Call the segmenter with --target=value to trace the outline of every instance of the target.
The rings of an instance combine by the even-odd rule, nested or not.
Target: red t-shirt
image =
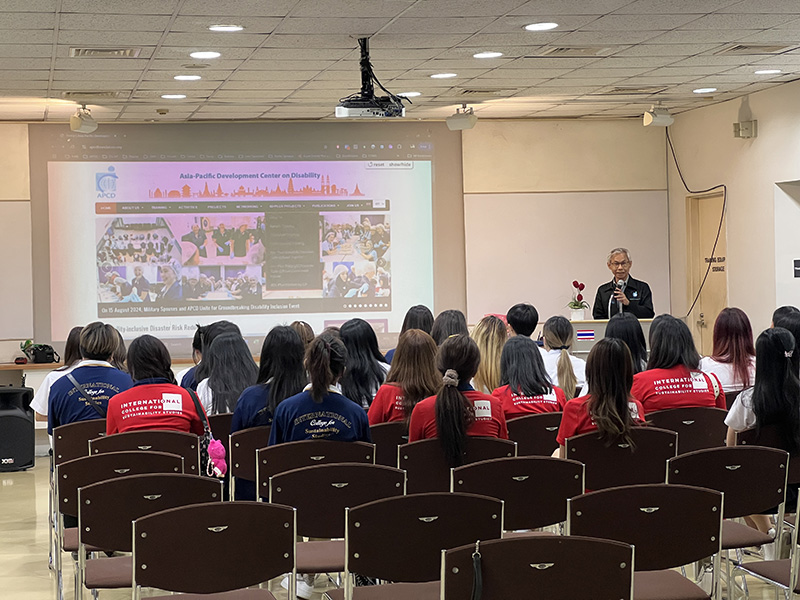
[[[196,411],[193,401],[188,391],[176,385],[165,383],[137,385],[112,397],[109,401],[107,416],[107,435],[136,430],[169,430],[194,433],[198,435],[204,434],[202,422]]]
[[[468,436],[485,437],[493,437],[508,439],[508,435],[504,413],[500,401],[492,396],[473,390],[460,392],[472,403],[475,410],[475,420],[469,427],[467,431]],[[432,396],[419,402],[413,409],[409,425],[409,442],[438,437],[435,415],[435,405],[436,397]]]
[[[512,392],[507,384],[493,391],[492,396],[500,400],[505,416],[507,420],[532,414],[563,411],[566,401],[565,395],[562,389],[554,386],[549,394],[534,396],[523,396]]]
[[[368,412],[369,425],[374,425],[389,422],[405,420],[405,413],[403,409],[404,392],[400,386],[393,384],[383,384],[378,390]]]
[[[646,414],[659,410],[683,407],[704,406],[726,409],[724,390],[715,375],[699,371],[691,371],[681,364],[669,369],[655,369],[644,371],[634,375],[631,395],[642,403]],[[715,396],[712,378],[716,381],[719,393]]]
[[[589,395],[571,399],[566,403],[557,437],[557,443],[561,446],[565,445],[565,440],[570,437],[597,430],[597,427],[590,417],[587,404],[591,396]],[[641,404],[637,399],[631,398],[628,404],[631,416],[634,420],[641,423],[644,422],[644,410]]]

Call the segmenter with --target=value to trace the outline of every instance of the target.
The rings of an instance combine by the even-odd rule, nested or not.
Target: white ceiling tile
[[[55,12],[57,3],[57,0],[3,0],[2,6],[0,8],[0,13],[7,12],[13,12],[17,11],[26,12]]]
[[[13,70],[16,69],[50,69],[51,60],[48,58],[11,58],[3,60],[1,65],[3,69]]]
[[[548,87],[601,87],[611,85],[624,79],[620,77],[616,77],[612,78],[593,78],[557,79],[550,80],[541,85]]]
[[[438,0],[434,2],[413,2],[408,4],[414,4],[403,14],[410,17],[430,17],[453,16],[491,16],[502,15],[524,4],[526,0],[494,0],[490,3],[483,0]]]
[[[243,60],[232,60],[218,59],[213,61],[198,61],[190,58],[186,59],[175,59],[155,58],[149,65],[149,70],[155,70],[168,71],[174,74],[185,73],[194,73],[202,75],[206,70],[211,71],[225,71],[229,72],[239,67],[243,64]],[[196,65],[199,64],[205,64],[209,66],[205,68],[190,68],[185,65]]]
[[[243,16],[279,17],[284,16],[297,4],[297,0],[270,0],[266,2],[262,0],[228,0],[224,2],[217,0],[186,0],[181,6],[180,15],[204,15],[220,17]]]
[[[44,29],[38,30],[8,29],[4,28],[0,30],[0,45],[11,44],[52,44],[54,36],[53,30]],[[0,27],[4,26],[3,20],[0,12]]]
[[[671,64],[682,59],[682,57],[652,56],[627,57],[611,56],[592,63],[591,67],[600,69],[607,68],[654,68]]]
[[[744,36],[736,40],[739,43],[756,44],[765,43],[769,44],[776,43],[784,44],[795,47],[800,46],[800,36],[798,36],[799,31],[792,31],[785,29],[771,29]]]
[[[616,14],[603,16],[587,24],[580,29],[584,31],[665,31],[682,26],[696,19],[696,15],[681,13],[679,10],[678,14],[642,14],[628,15]]]
[[[589,67],[585,67],[574,70],[563,75],[563,78],[568,79],[580,78],[584,77],[591,78],[616,78],[636,76],[651,71],[652,67],[632,68],[634,67],[620,68],[596,68],[596,63]]]
[[[728,6],[719,10],[722,13],[765,14],[798,13],[798,3],[794,0],[746,0],[733,3]]]
[[[236,101],[241,100],[254,101],[259,100],[267,102],[273,102],[282,100],[288,96],[291,90],[273,90],[218,90],[213,95],[214,100],[227,100]]]
[[[210,16],[177,16],[172,24],[170,31],[180,33],[203,33],[208,32],[208,26],[216,24],[229,24],[226,17],[222,16],[218,19]],[[246,28],[241,32],[230,32],[223,35],[237,36],[243,34],[260,34],[272,32],[281,19],[278,17],[257,17],[249,16],[246,20],[242,19],[233,19],[238,22],[232,24],[242,25]],[[224,19],[224,23],[219,20]]]
[[[727,66],[670,66],[649,71],[645,75],[649,77],[673,77],[686,78],[716,74],[727,70]]]
[[[275,31],[282,34],[317,34],[322,30],[326,34],[338,34],[358,36],[371,36],[380,30],[387,23],[385,18],[350,18],[328,17],[322,24],[318,18],[288,17],[279,24]]]
[[[288,89],[293,90],[298,88],[297,82],[284,80],[266,81],[229,81],[223,84],[221,89],[228,90],[273,89]]]
[[[53,81],[51,85],[51,89],[56,90],[93,91],[114,91],[127,92],[133,90],[134,82],[122,80],[109,80],[107,81]]]
[[[541,39],[548,40],[585,27],[603,15],[599,14],[572,15],[556,14],[557,15],[542,14],[534,18],[528,15],[511,15],[498,18],[484,29],[482,33],[497,33],[520,32],[532,43],[539,44]],[[543,22],[545,21],[558,23],[558,28],[550,31],[527,31],[522,28],[533,22]]]
[[[343,51],[347,50],[355,53],[358,46],[357,39],[349,35],[314,35],[284,34],[274,33],[268,37],[263,45],[266,48],[318,49],[335,49]],[[375,39],[371,39],[370,44],[370,51],[376,50],[381,44],[376,45]]]
[[[260,72],[250,71],[239,71],[235,73],[230,77],[229,81],[286,81],[301,82],[296,85],[301,85],[319,74],[319,70],[293,71],[269,71],[265,70]]]
[[[466,39],[463,44],[472,47],[478,46],[482,48],[491,49],[503,46],[531,47],[532,48],[539,47],[550,44],[557,44],[568,32],[544,32],[537,34],[525,31],[520,28],[504,33],[491,33],[481,32]]]
[[[401,17],[386,25],[380,30],[386,34],[438,34],[442,33],[465,34],[471,34],[490,24],[494,19],[490,17],[431,17],[407,18]]]
[[[466,34],[449,34],[437,35],[405,34],[401,35],[391,34],[378,34],[370,43],[370,47],[377,46],[418,49],[425,48],[451,48],[463,42],[470,37]]]
[[[128,58],[56,58],[55,65],[55,69],[76,70],[80,69],[91,70],[143,70],[148,64],[148,59]]]
[[[53,81],[84,81],[88,82],[109,81],[138,81],[140,74],[136,71],[114,70],[93,71],[89,70],[54,70],[53,77]]]
[[[578,31],[567,34],[555,43],[560,46],[568,45],[602,45],[612,47],[617,47],[625,45],[639,44],[655,37],[661,33],[660,31],[626,31],[622,32],[612,31]]]
[[[4,80],[2,84],[3,89],[8,90],[44,90],[48,89],[48,82],[39,80],[34,81],[26,80]]]
[[[0,21],[2,29],[44,29],[48,30],[53,29],[55,22],[55,13],[33,12],[8,12],[4,11],[0,13]]]
[[[321,17],[326,18],[332,15],[339,17],[377,17],[388,18],[396,16],[414,4],[414,0],[382,0],[378,2],[371,0],[348,0],[344,3],[340,0],[301,0],[291,11],[292,16],[299,17]]]
[[[162,32],[169,23],[169,16],[139,14],[132,19],[129,15],[123,14],[71,14],[67,13],[60,16],[59,28],[65,30],[98,31],[139,31]]]
[[[705,55],[693,56],[680,59],[673,62],[670,66],[676,67],[685,66],[730,66],[745,64],[753,57],[744,57],[732,55],[725,55],[713,56]]]
[[[0,44],[0,58],[42,58],[51,56],[52,49],[52,45],[24,45]]]
[[[521,6],[511,11],[511,14],[529,15],[536,16],[550,14],[578,15],[587,14],[603,14],[612,12],[630,3],[631,0],[592,0],[590,3],[585,0],[530,0]]]
[[[237,48],[254,48],[260,45],[265,40],[266,34],[244,33],[239,33],[235,35],[222,33],[205,32],[207,33],[168,33],[165,38],[163,43],[167,46],[195,48],[201,46],[223,52],[222,49]]]
[[[42,70],[33,71],[24,69],[12,70],[2,69],[4,70],[0,70],[0,82],[6,80],[12,80],[45,81],[49,80],[49,70],[42,69]]]
[[[231,75],[231,71],[214,69],[215,70],[207,69],[197,70],[183,69],[175,70],[171,69],[165,70],[160,70],[151,68],[146,71],[144,75],[144,80],[155,81],[167,81],[177,83],[174,79],[174,76],[179,74],[200,75],[204,81],[221,81],[226,79]],[[192,82],[183,82],[187,84]]]
[[[690,56],[711,51],[722,47],[718,44],[641,44],[618,52],[615,56]]]
[[[616,14],[647,14],[651,15],[662,14],[707,14],[723,9],[728,6],[735,5],[742,0],[704,0],[698,1],[676,0],[637,0],[627,4],[614,12]]]
[[[261,62],[273,60],[305,60],[326,59],[339,60],[351,52],[349,50],[321,49],[317,48],[299,49],[277,48],[259,48],[253,52],[252,59]]]
[[[157,51],[155,56],[160,59],[181,59],[188,63],[195,62],[209,64],[211,68],[223,60],[238,60],[245,59],[253,54],[253,48],[217,48],[199,44],[200,45],[182,47],[168,46],[161,46]],[[212,50],[220,52],[221,57],[216,59],[200,60],[194,59],[190,57],[190,53],[196,51],[207,51]]]
[[[666,32],[654,38],[648,40],[647,44],[660,44],[715,43],[719,44],[735,42],[758,31],[753,29],[745,30],[718,30],[714,29],[706,30],[690,30],[681,29]]]
[[[127,0],[62,0],[62,13],[83,13],[89,15],[101,13],[147,15],[167,15],[172,14],[180,0],[137,0],[133,1]]]
[[[185,94],[189,96],[198,95],[206,96],[212,91],[216,89],[220,86],[221,82],[215,81],[174,82],[156,81],[144,81],[139,84],[137,89],[146,90],[155,90],[165,94]]]
[[[704,29],[764,29],[777,26],[786,21],[785,16],[780,14],[710,14],[699,18],[684,26],[683,29],[691,30]],[[764,2],[765,5],[770,2]]]
[[[600,64],[600,60],[609,60],[598,57],[572,58],[565,57],[559,58],[553,58],[545,56],[538,57],[532,56],[525,58],[521,58],[504,65],[502,69],[520,69],[541,68],[546,69],[550,68],[563,70],[564,72],[586,66]]]
[[[244,63],[238,71],[238,73],[248,73],[252,71],[272,70],[289,71],[293,70],[306,71],[313,70],[320,71],[328,68],[335,64],[333,60],[259,60],[251,59]],[[250,73],[249,77],[257,77],[257,73]]]
[[[82,47],[135,47],[154,46],[158,44],[162,37],[162,32],[150,32],[132,31],[128,32],[118,31],[94,31],[60,30],[58,36],[59,45]]]

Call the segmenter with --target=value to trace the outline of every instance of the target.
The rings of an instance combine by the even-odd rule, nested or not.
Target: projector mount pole
[[[358,38],[361,56],[360,61],[361,85],[361,94],[362,98],[374,98],[373,74],[369,56],[369,38]]]

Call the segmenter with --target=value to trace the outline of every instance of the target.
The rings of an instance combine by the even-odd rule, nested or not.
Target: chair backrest
[[[277,474],[270,478],[269,502],[296,507],[297,513],[297,531],[300,536],[327,538],[344,538],[344,517],[345,509],[381,499],[405,495],[405,472],[399,469],[380,465],[353,463],[334,463],[301,468]]]
[[[498,539],[502,531],[502,502],[494,498],[463,493],[426,493],[383,499],[346,510],[346,574],[353,573],[395,582],[415,582],[434,581],[440,578],[441,551],[482,540]]]
[[[253,502],[215,502],[165,510],[137,519],[133,525],[133,577],[135,598],[139,597],[140,587],[153,587],[169,591],[197,594],[218,593],[248,587],[267,581],[284,573],[294,573],[295,557],[295,529],[294,508],[279,505]]]
[[[57,465],[64,462],[89,455],[89,440],[104,436],[106,431],[106,419],[94,419],[93,420],[79,421],[53,428],[53,464]]]
[[[676,432],[678,436],[678,444],[677,453],[682,454],[702,449],[720,447],[724,446],[728,427],[723,423],[728,411],[713,407],[683,407],[652,412],[647,415],[647,421],[655,427]]]
[[[374,464],[375,449],[374,444],[362,442],[352,442],[321,440],[305,440],[294,442],[288,442],[256,450],[256,489],[259,497],[269,497],[269,478],[279,473],[308,466],[324,464],[348,462]]]
[[[408,442],[408,426],[406,422],[402,421],[394,421],[370,426],[371,438],[376,447],[376,454],[375,463],[381,465],[397,467],[397,447]]]
[[[675,568],[718,553],[721,549],[722,507],[722,494],[714,490],[681,485],[648,484],[616,487],[589,493],[568,500],[567,535],[578,535],[618,541],[635,546],[635,570],[640,571]]]
[[[575,536],[537,536],[481,541],[479,547],[482,582],[482,600],[505,600],[520,596],[520,590],[524,589],[526,598],[545,600],[574,600],[578,598],[591,598],[595,600],[610,600],[633,599],[633,549],[631,545],[620,542]],[[473,558],[477,547],[473,543],[443,552],[442,600],[463,600],[471,597],[474,571]]]
[[[79,518],[79,539],[80,543],[122,552],[132,552],[132,522],[136,519],[162,510],[193,504],[223,501],[222,482],[213,478],[176,473],[160,473],[128,476],[83,486],[78,490]]]
[[[745,430],[736,434],[736,445],[749,446],[753,445],[788,450],[787,446],[780,432],[779,428],[775,425],[768,425],[757,429]],[[800,485],[800,455],[790,455],[788,473],[788,478],[787,483],[791,485]]]
[[[504,500],[504,527],[509,530],[541,528],[566,520],[566,499],[582,494],[584,490],[584,465],[576,461],[547,457],[524,456],[487,460],[453,469],[452,491],[479,494]]]
[[[585,487],[590,490],[595,490],[623,485],[650,483],[663,483],[666,479],[666,461],[676,455],[677,437],[676,432],[650,427],[635,427],[631,433],[633,446],[623,443],[606,445],[595,431],[566,439],[566,457],[581,462],[586,466]]]
[[[726,410],[730,410],[730,409],[736,398],[742,391],[736,391],[734,392],[725,392]]]
[[[509,438],[517,443],[517,456],[551,456],[558,446],[556,439],[563,412],[552,412],[527,415],[509,420],[507,424]]]
[[[678,456],[668,461],[668,483],[700,486],[724,492],[725,497],[724,518],[736,518],[763,512],[779,506],[784,500],[789,454],[782,450],[757,446],[737,446],[700,450]]]
[[[445,492],[450,490],[450,467],[447,463],[439,439],[434,438],[404,444],[398,447],[398,466],[407,471],[407,493]],[[516,456],[516,444],[508,439],[468,437],[463,464],[468,464],[484,460]]]
[[[198,436],[192,433],[162,430],[141,430],[124,432],[90,440],[90,454],[95,455],[108,452],[131,451],[156,451],[176,454],[184,458],[184,468],[186,473],[195,475],[200,474],[198,467],[200,459],[200,446]]]
[[[256,449],[267,447],[271,426],[261,426],[238,431],[230,435],[229,449],[230,448],[228,465],[230,474],[233,476],[255,481],[256,473]]]
[[[62,463],[56,467],[55,477],[58,508],[61,513],[78,517],[78,488],[109,479],[145,473],[183,473],[183,458],[178,455],[160,452],[127,451],[87,456]]]
[[[213,438],[219,440],[223,445],[226,451],[226,457],[230,455],[229,445],[231,424],[232,422],[233,413],[218,413],[220,414],[212,415],[207,417]]]

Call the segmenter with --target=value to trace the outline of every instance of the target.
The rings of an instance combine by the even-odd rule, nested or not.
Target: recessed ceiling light
[[[182,99],[186,98],[186,94],[162,94],[161,97],[163,99]]]
[[[429,77],[436,79],[444,79],[453,78],[457,77],[457,74],[453,73],[439,73],[437,74],[433,74]]]
[[[194,81],[202,79],[203,78],[199,75],[176,75],[173,79],[180,81]]]
[[[413,91],[409,91],[411,92],[404,92],[397,94],[399,96],[408,98],[421,96],[421,92]]]
[[[218,52],[214,51],[198,51],[190,53],[190,57],[197,59],[212,59],[220,57],[222,55]]]
[[[558,24],[553,22],[542,22],[538,23],[534,23],[524,26],[524,29],[531,31],[545,31],[554,29],[558,27]]]
[[[758,70],[754,72],[754,74],[759,75],[771,75],[778,74],[782,72],[780,69],[765,69],[763,70]]]
[[[497,58],[503,56],[503,52],[491,51],[483,51],[485,52],[480,52],[473,55],[474,58],[481,59],[486,59]]]
[[[220,32],[234,32],[241,31],[245,28],[243,26],[231,24],[216,24],[208,27],[209,31]]]
[[[698,94],[703,94],[712,93],[717,91],[717,88],[709,87],[705,88],[698,88],[693,90],[693,93]]]

